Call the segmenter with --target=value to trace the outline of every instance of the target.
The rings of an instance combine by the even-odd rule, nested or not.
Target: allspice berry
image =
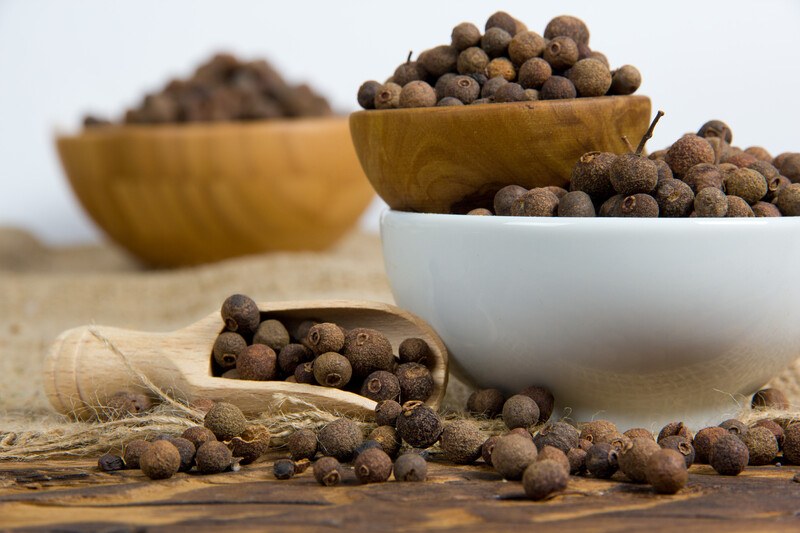
[[[277,357],[274,351],[268,346],[264,344],[252,344],[244,349],[239,355],[236,360],[236,368],[240,379],[262,381],[275,379],[277,374]]]
[[[437,101],[435,91],[429,84],[424,81],[418,80],[407,82],[402,88],[399,99],[399,107],[405,108],[431,107],[435,106]]]
[[[409,482],[421,482],[426,480],[427,476],[427,463],[423,457],[416,453],[406,453],[397,458],[394,465],[394,477],[396,481]]]
[[[680,436],[686,438],[691,442],[693,440],[694,436],[691,430],[682,422],[670,422],[661,429],[656,440],[659,442],[666,437],[675,436]]]
[[[537,405],[531,398],[525,395],[518,394],[511,397],[504,403],[502,413],[503,421],[509,429],[522,428],[527,428],[533,426],[538,422],[540,413]]]
[[[557,217],[596,217],[594,205],[590,196],[586,193],[582,191],[572,191],[563,196],[559,201],[557,212]]]
[[[406,363],[398,366],[395,372],[400,388],[400,397],[403,402],[413,401],[411,400],[427,401],[433,392],[434,386],[434,381],[430,371],[423,365],[416,363]]]
[[[755,422],[754,427],[762,427],[766,428],[771,431],[777,442],[779,449],[782,449],[783,444],[784,440],[784,430],[778,423],[773,420],[767,419],[762,419]]]
[[[611,95],[629,95],[634,93],[641,85],[642,80],[641,75],[638,69],[631,65],[624,65],[612,72],[612,82],[608,92]]]
[[[800,182],[800,153],[793,153],[786,156],[780,161],[780,165],[775,164],[781,174],[785,176],[794,183]]]
[[[159,440],[152,443],[142,454],[140,458],[140,467],[143,473],[149,478],[154,480],[167,479],[177,473],[181,465],[181,457],[177,448],[171,442],[164,440]]]
[[[375,421],[378,426],[386,425],[395,427],[397,418],[402,411],[402,406],[397,401],[391,400],[386,400],[384,401],[378,402],[375,408]]]
[[[655,441],[655,437],[652,432],[644,428],[631,428],[622,433],[624,436],[630,439],[639,438],[649,438]]]
[[[708,138],[714,137],[717,138],[723,138],[726,143],[732,143],[732,130],[723,121],[717,120],[712,120],[707,122],[698,130],[697,135],[701,137]]]
[[[382,86],[379,82],[372,80],[363,83],[358,90],[357,97],[358,102],[361,107],[366,110],[375,109],[375,97]]]
[[[345,334],[338,325],[329,322],[314,325],[309,330],[305,342],[306,346],[312,350],[317,356],[327,352],[340,352],[345,344]]]
[[[495,445],[500,436],[495,435],[490,437],[485,440],[482,446],[481,450],[481,454],[482,458],[487,465],[492,466],[491,456]]]
[[[202,426],[195,426],[187,429],[181,434],[181,437],[189,441],[194,445],[195,449],[199,448],[204,443],[210,441],[217,440],[213,432],[207,428]]]
[[[492,28],[498,28],[502,29],[513,36],[517,31],[517,21],[509,14],[503,11],[498,11],[491,15],[487,20],[485,27],[486,32]]]
[[[345,341],[342,354],[350,361],[354,376],[362,378],[377,370],[391,371],[395,359],[392,350],[391,344],[387,337],[377,330],[366,328],[355,328],[348,331]]]
[[[232,451],[222,442],[218,441],[210,441],[201,445],[196,454],[195,459],[198,471],[204,474],[214,474],[223,472],[231,466],[233,459]]]
[[[540,100],[571,99],[577,97],[577,92],[573,83],[568,79],[564,77],[555,75],[549,77],[542,85],[539,94]]]
[[[527,467],[522,478],[523,485],[526,496],[533,500],[541,500],[553,493],[564,490],[568,486],[569,474],[561,465],[551,460],[544,460],[535,462]]]
[[[227,331],[220,334],[215,341],[212,350],[215,361],[224,369],[229,369],[235,367],[238,355],[247,347],[247,343],[243,337],[239,334],[234,332]]]
[[[550,419],[554,409],[554,397],[552,392],[546,387],[537,385],[529,386],[518,393],[527,396],[536,402],[540,412],[539,419],[539,423],[543,423]]]
[[[361,388],[360,394],[376,402],[397,399],[400,395],[400,384],[398,379],[394,374],[384,371],[376,371],[367,376]]]
[[[544,446],[538,453],[536,461],[551,460],[560,465],[569,476],[571,469],[570,462],[566,454],[562,451],[551,446]]]
[[[587,471],[593,476],[600,479],[609,479],[618,469],[618,452],[616,448],[607,443],[600,443],[592,446],[587,452],[585,463]]]
[[[551,65],[554,70],[565,70],[570,68],[578,61],[579,53],[577,45],[573,39],[565,36],[558,36],[550,40],[546,45],[542,55],[545,60]]]
[[[483,84],[480,94],[481,98],[492,98],[497,89],[510,82],[501,76],[497,76],[487,80],[487,82]]]
[[[427,73],[424,69],[418,62],[410,60],[411,55],[410,53],[407,61],[396,68],[392,77],[393,82],[404,88],[408,83],[426,79]]]
[[[121,391],[112,395],[107,401],[102,411],[97,414],[100,419],[115,420],[131,416],[135,416],[143,413],[151,409],[153,405],[151,399],[144,394],[127,391]]]
[[[369,434],[368,441],[373,441],[377,442],[385,453],[391,457],[395,457],[399,451],[401,446],[401,440],[394,426],[390,426],[378,426]]]
[[[432,445],[438,441],[443,429],[441,420],[435,411],[420,401],[409,401],[403,404],[402,411],[396,421],[398,433],[403,440],[411,446],[417,448],[426,448]]]
[[[710,452],[709,463],[715,471],[722,475],[737,475],[744,470],[749,461],[749,452],[747,446],[737,436],[730,434],[725,434],[716,439],[711,448]]]
[[[609,436],[614,435],[618,435],[619,431],[616,425],[610,421],[601,419],[588,422],[581,425],[581,429],[579,437],[582,440],[586,440],[593,443],[610,442]]]
[[[508,83],[497,89],[494,96],[496,103],[506,103],[517,102],[526,100],[526,93],[522,86],[516,83]]]
[[[766,388],[768,389],[763,389],[754,394],[751,403],[752,408],[757,409],[775,409],[784,410],[788,409],[790,405],[788,399],[784,393],[778,389],[772,388]]]
[[[314,362],[313,366],[315,381],[319,384],[323,386],[341,389],[348,384],[352,376],[352,368],[348,359],[336,352],[328,352],[320,355]]]
[[[500,189],[495,195],[493,202],[494,211],[497,216],[508,216],[512,215],[512,209],[518,198],[527,192],[527,189],[517,185],[509,185]]]
[[[204,420],[205,427],[212,431],[218,440],[227,441],[239,435],[245,430],[248,425],[247,421],[241,410],[236,406],[232,404],[223,402],[217,402],[206,414]]]
[[[292,343],[285,346],[281,349],[277,356],[277,361],[279,369],[285,374],[293,375],[298,365],[302,363],[307,362],[313,359],[313,352],[308,348],[301,344]]]
[[[712,449],[717,440],[722,436],[729,435],[728,431],[723,428],[716,426],[705,428],[697,432],[693,441],[693,445],[695,449],[695,463],[706,464],[710,462],[709,461]]]
[[[512,40],[511,34],[503,29],[498,27],[494,27],[486,30],[481,40],[481,47],[487,54],[491,58],[506,56],[508,48]]]
[[[683,178],[684,182],[689,185],[695,194],[706,187],[710,187],[723,190],[723,175],[719,166],[709,163],[701,163],[691,167],[686,173]]]
[[[547,445],[555,447],[566,453],[571,449],[579,446],[580,437],[580,433],[576,428],[565,422],[556,422],[554,423],[549,423],[542,428],[534,437],[534,442],[540,450]]]
[[[100,471],[107,472],[119,471],[125,468],[125,464],[123,459],[119,456],[107,453],[99,457],[98,462],[98,468]]]
[[[239,436],[235,437],[230,441],[229,446],[234,456],[240,458],[240,463],[245,465],[253,462],[268,452],[271,436],[269,431],[264,425],[254,424],[247,427]]]
[[[426,341],[420,338],[409,338],[402,341],[398,349],[398,354],[400,363],[407,363],[411,362],[426,365],[429,361],[431,354],[430,348]]]
[[[468,412],[477,416],[484,416],[487,418],[493,418],[499,415],[502,411],[506,399],[503,393],[497,389],[482,389],[473,392],[468,398],[466,407]]]
[[[642,193],[638,193],[626,197],[619,203],[616,210],[611,216],[624,217],[659,217],[659,209],[657,201],[647,194]]]
[[[334,486],[338,485],[342,477],[342,467],[339,461],[333,457],[323,457],[313,463],[313,471],[316,481],[320,484],[326,486]]]
[[[765,179],[761,174],[754,170],[747,168],[740,168],[724,175],[724,181],[725,190],[728,195],[739,196],[749,204],[753,204],[762,199],[767,194],[767,184]]]
[[[549,22],[545,28],[544,35],[545,39],[553,39],[560,36],[565,36],[570,38],[577,43],[581,43],[587,45],[589,44],[590,33],[588,28],[582,20],[573,16],[565,15],[555,17]]]
[[[577,61],[569,70],[567,76],[569,80],[573,83],[579,96],[584,97],[594,97],[606,95],[611,85],[612,77],[608,67],[601,62],[595,59],[588,58]]]
[[[694,200],[695,196],[690,186],[680,180],[672,178],[666,178],[658,182],[653,196],[658,204],[659,212],[659,216],[664,217],[688,217],[694,208]]]
[[[375,96],[374,103],[374,108],[379,110],[384,109],[392,109],[399,108],[399,100],[402,87],[394,82],[387,82],[380,87]]]
[[[321,429],[318,434],[319,451],[327,456],[331,456],[341,461],[349,461],[352,457],[356,449],[363,441],[363,436],[360,428],[356,422],[346,418],[340,418],[329,423]]]
[[[482,433],[475,423],[470,420],[462,419],[464,420],[456,420],[445,424],[440,437],[440,445],[445,454],[445,458],[450,461],[457,464],[471,464],[481,457],[482,453],[482,449],[485,439]]]
[[[659,445],[651,439],[643,438],[637,438],[631,440],[630,444],[619,454],[619,468],[631,481],[640,483],[646,481],[646,475],[647,463],[651,455],[661,449]],[[681,465],[684,461],[681,457]]]
[[[481,32],[474,24],[467,22],[463,22],[454,27],[451,34],[451,46],[457,50],[462,51],[470,47],[477,46],[480,44],[481,36]]]
[[[386,482],[392,473],[392,459],[381,449],[374,448],[365,450],[356,457],[353,464],[356,477],[361,484]]]
[[[299,461],[303,459],[313,460],[316,455],[318,447],[318,442],[316,433],[310,429],[300,429],[291,434],[287,441],[287,445],[291,458],[295,461]]]
[[[445,97],[441,99],[436,103],[437,107],[460,106],[464,106],[464,103],[457,99],[453,97]]]
[[[221,310],[221,315],[226,327],[230,331],[237,332],[243,335],[249,334],[255,332],[260,323],[260,313],[256,304],[252,299],[244,295],[238,294],[234,294],[226,299],[223,303]]]
[[[486,75],[489,80],[496,77],[501,77],[507,81],[515,81],[517,74],[516,69],[511,61],[504,57],[497,57],[490,61],[486,68]]]
[[[800,216],[800,183],[792,183],[784,188],[783,188],[777,196],[776,204],[783,216]]]
[[[695,451],[689,439],[678,435],[673,435],[664,438],[658,441],[659,446],[663,448],[668,448],[674,450],[682,455],[687,468],[693,464],[695,459]]]
[[[677,177],[682,177],[692,166],[702,163],[714,163],[715,159],[714,150],[705,138],[691,134],[687,134],[676,141],[667,151],[665,158],[666,162]]]
[[[165,439],[172,444],[178,451],[180,456],[180,464],[179,471],[185,472],[190,471],[193,465],[196,452],[196,448],[192,442],[187,439],[180,437],[170,437],[172,438]]]
[[[541,89],[543,85],[552,75],[552,68],[548,62],[539,57],[535,57],[528,60],[519,67],[519,71],[517,76],[519,84],[528,89]]]
[[[555,216],[559,201],[557,196],[550,191],[543,188],[536,188],[528,191],[518,197],[512,207],[512,215],[517,216],[527,216],[550,217]]]
[[[742,436],[747,433],[748,429],[747,425],[737,419],[727,419],[719,424],[719,427],[723,428],[733,435]]]
[[[730,218],[755,217],[755,215],[749,204],[743,199],[737,196],[729,195],[727,196],[728,202],[728,210],[726,216]]]
[[[601,205],[598,211],[598,215],[601,217],[611,217],[615,216],[619,209],[619,206],[625,197],[619,194],[611,197],[602,204]]]
[[[682,455],[676,451],[671,449],[661,449],[652,453],[647,461],[645,470],[647,482],[652,485],[656,492],[663,494],[675,494],[686,485],[688,478],[688,470]]]
[[[314,374],[314,362],[313,361],[300,364],[295,368],[294,376],[297,383],[304,384],[315,384],[316,382]]]
[[[505,479],[514,480],[519,480],[528,466],[536,461],[538,453],[536,445],[528,438],[514,434],[510,434],[498,438],[494,445],[491,456],[492,464],[496,471],[502,475]]]
[[[278,320],[273,319],[269,319],[262,322],[258,327],[254,335],[253,340],[253,344],[263,344],[268,346],[277,353],[283,348],[290,343],[290,336],[288,331],[284,325]]]
[[[514,35],[508,47],[508,51],[509,57],[515,65],[519,67],[529,60],[541,56],[546,46],[546,41],[542,36],[533,31],[524,31]]]
[[[611,168],[617,157],[614,153],[594,151],[583,154],[573,168],[571,175],[570,191],[581,191],[587,193],[594,201],[601,202],[614,195],[614,188],[611,182]]]
[[[783,455],[784,459],[792,464],[800,465],[800,424],[794,424],[785,428],[784,432],[783,451]],[[126,465],[128,461],[126,457]]]
[[[449,72],[455,71],[459,51],[455,47],[448,45],[442,45],[422,52],[416,61],[429,73],[432,78],[437,78]]]
[[[724,192],[719,189],[711,187],[706,187],[698,192],[695,196],[694,205],[694,211],[697,217],[726,217],[728,209],[728,199]]]
[[[478,47],[471,47],[464,50],[459,54],[457,64],[457,70],[460,75],[469,75],[475,73],[484,73],[488,64],[490,59],[484,50]]]
[[[580,448],[573,448],[567,453],[567,457],[570,467],[570,475],[580,475],[586,472],[586,463],[587,451]]]
[[[292,460],[288,459],[278,459],[273,465],[273,474],[276,479],[281,480],[286,480],[292,478],[295,474],[295,464]]]
[[[772,431],[765,427],[756,426],[749,429],[745,434],[740,436],[742,441],[748,449],[749,457],[749,465],[756,466],[770,464],[775,458],[779,451],[778,443]]]
[[[658,170],[656,165],[652,160],[633,153],[618,155],[610,167],[609,178],[614,189],[617,193],[626,196],[642,193],[651,193],[655,188],[658,181]]]
[[[140,459],[143,453],[153,444],[143,439],[136,439],[126,444],[123,453],[123,458],[127,469],[136,469],[140,468]]]

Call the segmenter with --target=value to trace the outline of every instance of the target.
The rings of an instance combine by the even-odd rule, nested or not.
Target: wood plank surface
[[[339,487],[323,487],[315,483],[311,469],[289,481],[275,481],[271,471],[272,460],[282,457],[276,453],[238,471],[210,476],[180,473],[168,481],[149,481],[139,470],[99,473],[93,460],[73,459],[32,463],[0,463],[0,530],[47,531],[194,531],[221,528],[243,531],[446,531],[613,531],[800,531],[800,483],[791,481],[800,468],[792,466],[751,467],[737,477],[722,477],[705,465],[691,467],[689,485],[675,496],[657,495],[647,486],[620,482],[621,474],[609,481],[573,476],[566,492],[542,503],[526,500],[520,483],[503,481],[491,468],[483,465],[455,466],[433,457],[429,465],[429,482],[359,485],[350,469]]]

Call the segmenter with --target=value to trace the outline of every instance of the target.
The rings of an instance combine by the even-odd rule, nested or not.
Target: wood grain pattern
[[[321,250],[332,244],[354,225],[374,194],[360,167],[351,142],[346,118],[308,118],[259,122],[144,126],[128,125],[88,129],[78,135],[57,137],[57,146],[64,170],[78,199],[92,218],[113,240],[149,264],[160,266],[192,265],[241,255],[278,250]]]
[[[57,412],[88,420],[115,392],[127,390],[147,390],[135,373],[143,373],[158,387],[185,401],[203,398],[236,404],[248,415],[258,415],[265,412],[295,412],[307,409],[309,403],[326,410],[354,416],[369,417],[374,412],[375,402],[357,394],[332,388],[279,381],[251,381],[212,377],[211,354],[214,341],[224,327],[218,311],[181,330],[168,333],[148,333],[101,326],[85,326],[63,332],[53,344],[45,361],[43,379],[47,396]],[[285,321],[311,319],[336,323],[346,328],[365,327],[379,330],[387,336],[396,352],[400,343],[410,336],[424,339],[432,349],[431,371],[434,381],[434,391],[427,403],[437,409],[445,394],[448,376],[448,353],[442,341],[426,323],[412,314],[388,304],[356,301],[301,301],[263,303],[258,305],[264,318],[276,318]],[[107,339],[127,357],[128,363],[108,346],[101,338]]]
[[[464,213],[476,207],[490,207],[495,192],[506,185],[515,184],[530,188],[552,185],[565,186],[575,163],[583,153],[595,150],[623,153],[628,150],[620,137],[625,134],[634,145],[647,129],[651,111],[650,100],[644,96],[616,96],[608,97],[454,107],[362,111],[350,115],[350,127],[356,151],[366,174],[376,191],[395,210],[437,213]]]
[[[648,486],[623,483],[619,474],[609,481],[572,476],[567,492],[545,502],[526,501],[520,483],[503,481],[485,465],[454,466],[434,458],[429,464],[429,482],[358,485],[349,467],[341,486],[328,488],[317,485],[310,470],[288,481],[276,481],[271,472],[272,462],[283,455],[277,451],[238,472],[207,476],[180,473],[170,480],[154,482],[146,479],[139,471],[124,471],[111,474],[98,472],[93,460],[50,461],[36,464],[0,463],[0,528],[27,528],[76,531],[121,530],[194,531],[215,528],[298,532],[323,530],[370,531],[482,531],[667,531],[708,532],[797,531],[800,527],[797,509],[800,485],[791,481],[798,467],[751,467],[738,477],[717,476],[708,466],[692,466],[688,486],[674,496],[656,495]]]

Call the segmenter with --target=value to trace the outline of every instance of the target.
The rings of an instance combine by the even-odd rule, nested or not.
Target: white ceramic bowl
[[[429,322],[445,342],[454,360],[482,387],[498,387],[509,394],[536,383],[552,389],[560,415],[567,413],[576,421],[605,417],[624,427],[659,428],[669,421],[682,420],[696,429],[718,423],[736,413],[749,396],[800,355],[800,286],[795,277],[800,265],[800,218],[756,219],[587,219],[500,217],[424,214],[386,211],[381,226],[385,264],[396,302]]]

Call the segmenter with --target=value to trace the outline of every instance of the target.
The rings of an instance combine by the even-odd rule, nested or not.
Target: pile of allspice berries
[[[595,151],[584,154],[575,164],[567,188],[553,186],[529,189],[513,184],[497,191],[492,205],[473,209],[469,215],[533,216],[541,217],[773,217],[800,215],[800,153],[783,153],[773,158],[765,148],[754,146],[743,149],[731,145],[732,129],[720,120],[707,121],[696,133],[687,133],[666,149],[643,155],[644,146],[663,112],[659,112],[637,149],[621,155]]]
[[[363,109],[383,109],[470,105],[632,94],[641,86],[641,75],[635,67],[626,65],[612,71],[605,55],[589,48],[589,29],[581,19],[566,15],[556,17],[547,24],[543,34],[528,30],[526,25],[505,12],[499,11],[488,17],[482,34],[478,27],[468,21],[457,25],[452,31],[450,44],[441,45],[424,51],[413,62],[410,53],[406,62],[398,66],[393,75],[383,83],[372,80],[360,85],[357,96],[358,102]]]
[[[213,361],[215,373],[225,378],[262,381],[276,380],[341,389],[361,395],[375,401],[399,398],[403,401],[428,401],[434,390],[434,380],[428,365],[433,364],[430,346],[422,338],[407,338],[399,345],[397,358],[388,338],[382,332],[369,328],[346,329],[334,323],[305,320],[289,324],[292,333],[280,319],[263,317],[256,304],[250,297],[236,293],[224,301],[220,312],[226,329],[217,337],[213,347]]]
[[[123,121],[129,124],[151,124],[259,120],[289,117],[324,116],[333,114],[327,100],[305,84],[291,85],[265,60],[243,61],[228,53],[219,53],[198,67],[188,79],[176,78],[170,81],[159,91],[145,95],[139,105],[126,111]],[[108,120],[87,115],[84,119],[85,127],[110,125]]]

